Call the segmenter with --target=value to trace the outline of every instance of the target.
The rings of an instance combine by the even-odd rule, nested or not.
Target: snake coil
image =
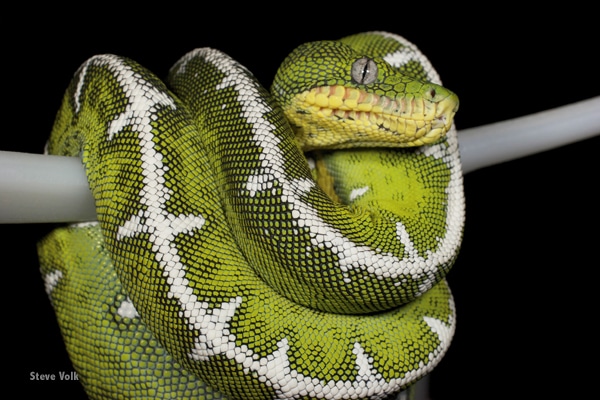
[[[90,398],[303,399],[379,399],[406,388],[433,369],[448,349],[455,327],[455,309],[444,277],[456,259],[462,238],[464,203],[457,139],[452,120],[459,102],[454,94],[443,87],[428,60],[410,43],[395,34],[369,31],[334,41],[310,42],[295,49],[280,66],[269,94],[245,67],[219,51],[207,48],[191,51],[172,67],[166,84],[132,60],[112,55],[97,55],[81,65],[66,93],[47,147],[50,154],[81,157],[96,202],[98,222],[73,224],[53,230],[38,246],[43,277],[71,359]]]

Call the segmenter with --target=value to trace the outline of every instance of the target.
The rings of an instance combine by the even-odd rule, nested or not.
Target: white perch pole
[[[42,155],[0,151],[0,223],[34,223],[91,221],[96,218],[94,202],[79,158]],[[459,142],[464,173],[537,153],[600,135],[600,96],[554,109],[510,120],[459,131]]]

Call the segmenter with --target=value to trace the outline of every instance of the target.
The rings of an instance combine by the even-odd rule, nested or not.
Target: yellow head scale
[[[346,44],[335,41],[323,41],[301,45],[288,56],[279,69],[274,80],[272,93],[276,96],[293,128],[299,144],[304,151],[317,148],[382,147],[407,147],[433,143],[449,130],[458,107],[458,98],[454,93],[443,87],[429,82],[420,81],[393,68],[382,58],[361,54]]]

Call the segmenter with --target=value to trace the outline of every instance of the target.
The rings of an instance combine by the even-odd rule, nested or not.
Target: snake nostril
[[[433,88],[431,88],[429,92],[429,94],[431,98],[431,99],[435,98],[436,94],[437,94],[435,89]]]

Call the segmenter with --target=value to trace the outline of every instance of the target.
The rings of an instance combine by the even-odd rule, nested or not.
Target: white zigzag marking
[[[452,191],[448,188],[448,206],[446,224],[447,232],[444,238],[440,238],[438,248],[435,252],[427,251],[424,256],[420,256],[403,224],[397,224],[398,240],[411,250],[401,259],[392,254],[374,250],[367,246],[360,246],[347,239],[342,232],[330,225],[318,215],[318,211],[310,204],[302,200],[302,196],[310,191],[315,185],[314,181],[307,179],[287,180],[285,172],[285,156],[279,147],[280,140],[273,133],[275,126],[263,117],[270,110],[267,104],[261,100],[256,89],[247,85],[237,74],[226,75],[218,89],[234,85],[239,94],[238,100],[243,107],[241,116],[253,125],[254,137],[257,146],[263,150],[260,170],[248,177],[246,188],[249,196],[256,196],[258,192],[271,190],[277,181],[282,193],[281,198],[283,202],[287,202],[297,228],[308,228],[312,245],[319,248],[327,248],[338,256],[340,269],[344,275],[346,282],[350,282],[348,272],[354,269],[363,270],[379,278],[393,279],[403,276],[409,276],[416,281],[425,277],[420,286],[420,294],[425,293],[437,281],[436,274],[439,265],[443,265],[450,261],[460,243],[463,214],[462,207],[464,202],[461,191]],[[450,150],[452,156],[448,157],[448,150],[443,145],[431,146],[422,151],[437,158],[443,158],[452,170],[452,179],[462,179],[460,168],[452,168],[459,164],[455,151]],[[454,129],[449,135],[448,142],[457,144]],[[180,72],[185,69],[185,61],[179,65]],[[229,70],[224,66],[223,72],[227,74]]]
[[[396,389],[424,373],[428,366],[422,365],[402,378],[386,382],[373,366],[373,361],[358,342],[353,346],[358,374],[354,381],[324,381],[306,376],[291,368],[287,354],[289,347],[286,337],[277,343],[277,350],[267,356],[260,358],[246,346],[236,346],[236,336],[229,332],[229,322],[243,300],[240,296],[211,309],[207,302],[198,301],[185,276],[186,267],[181,261],[174,240],[181,233],[192,234],[195,229],[201,229],[205,222],[203,216],[189,215],[174,215],[168,212],[165,204],[173,192],[163,184],[167,168],[162,162],[162,154],[154,150],[153,134],[148,121],[144,116],[156,111],[158,105],[174,107],[173,103],[161,93],[149,88],[141,78],[131,71],[116,58],[102,55],[94,60],[113,69],[128,99],[146,112],[133,111],[134,115],[143,117],[134,121],[129,117],[122,115],[111,124],[110,139],[117,135],[122,127],[135,125],[141,145],[144,186],[140,192],[141,202],[147,209],[134,215],[118,230],[117,240],[143,233],[149,233],[156,259],[163,271],[169,285],[169,296],[177,299],[181,307],[180,315],[186,318],[191,328],[199,332],[189,356],[196,360],[205,360],[216,354],[222,354],[240,364],[246,374],[256,373],[259,380],[274,388],[279,399],[297,399],[309,394],[331,399],[359,397],[374,393],[374,388],[388,392]],[[306,181],[288,182],[288,190],[284,191],[292,206],[299,212],[300,220],[307,221],[312,233],[328,227],[316,218],[316,212],[298,199],[294,193],[310,190],[312,183]],[[281,170],[273,169],[267,156],[263,164],[266,173],[256,183],[256,188],[264,188],[264,183],[274,179],[285,180]],[[439,336],[441,343],[449,340],[453,324],[447,325],[437,319],[429,318],[425,320]],[[235,85],[239,77],[226,62],[220,64],[213,60],[217,67],[230,75],[232,79],[224,84]],[[262,143],[260,136],[272,134],[262,124],[256,140]],[[245,102],[240,92],[240,103],[254,112],[253,103]],[[328,240],[343,242],[344,238],[334,233]],[[55,278],[47,278],[50,283],[61,277],[57,274]],[[429,357],[436,358],[442,355],[433,353]],[[262,113],[253,114],[259,119]],[[270,155],[277,157],[277,152]]]
[[[277,349],[271,354],[260,358],[245,345],[235,346],[236,337],[229,332],[228,323],[243,299],[237,298],[199,317],[200,321],[195,325],[201,332],[190,355],[195,360],[205,360],[216,354],[223,354],[243,367],[245,374],[257,373],[259,380],[274,388],[278,399],[297,399],[310,394],[317,394],[323,398],[334,399],[361,397],[378,392],[391,392],[420,376],[428,369],[427,365],[420,365],[416,370],[408,372],[404,377],[386,382],[373,365],[373,360],[364,350],[360,343],[356,342],[352,350],[356,357],[357,378],[352,381],[324,381],[304,375],[296,370],[291,369],[288,357],[289,345],[286,337],[277,342]],[[226,75],[218,89],[233,87],[238,93],[238,100],[242,107],[241,116],[253,125],[254,139],[264,150],[261,173],[251,176],[248,180],[246,188],[252,197],[260,190],[269,190],[275,180],[283,184],[283,196],[290,202],[293,214],[298,216],[298,226],[302,226],[302,221],[309,221],[307,225],[314,234],[315,245],[322,245],[324,240],[336,241],[342,247],[345,239],[339,232],[332,234],[324,222],[319,220],[314,209],[300,200],[297,194],[309,191],[315,183],[307,180],[286,181],[283,171],[283,156],[276,145],[278,143],[272,132],[276,128],[262,117],[268,110],[267,105],[260,100],[255,87],[248,84],[248,81],[237,73],[228,60],[220,59],[220,53],[210,49],[202,49],[187,55],[178,67],[180,72],[184,70],[186,62],[197,55],[205,58]],[[446,324],[434,318],[425,320],[439,336],[442,350],[451,336],[453,324]],[[437,351],[430,354],[431,359],[440,358],[441,354]]]
[[[197,300],[185,276],[186,267],[181,261],[174,239],[179,234],[193,234],[194,230],[201,229],[206,220],[201,215],[175,215],[168,212],[166,204],[173,192],[165,184],[164,175],[169,168],[162,163],[163,155],[154,149],[154,136],[149,116],[156,113],[161,106],[175,108],[174,101],[164,93],[156,90],[148,85],[142,78],[113,56],[99,56],[90,61],[102,65],[107,65],[115,74],[128,100],[127,111],[111,122],[108,139],[113,139],[123,127],[132,126],[140,138],[143,181],[144,185],[140,192],[141,202],[147,208],[134,215],[118,229],[117,240],[148,232],[155,258],[163,270],[163,274],[167,279],[169,296],[178,300],[181,307],[181,315],[188,317],[190,329],[201,330],[205,335],[216,336],[201,329],[216,315],[219,321],[223,321],[222,315],[233,315],[236,306],[240,304],[241,300],[235,299],[232,308],[225,303],[222,307],[210,310],[208,304]],[[226,324],[214,329],[217,333],[224,333]],[[202,320],[203,315],[207,323]]]
[[[314,181],[301,179],[287,180],[284,172],[285,156],[278,147],[279,141],[271,132],[275,129],[269,121],[263,119],[267,105],[262,102],[252,102],[245,114],[253,117],[247,118],[256,128],[253,138],[264,155],[260,171],[248,178],[247,187],[250,196],[254,196],[260,191],[270,190],[273,186],[274,181],[278,181],[282,191],[282,200],[287,202],[298,227],[308,228],[313,246],[321,248],[327,248],[338,255],[340,270],[344,273],[346,282],[350,282],[347,272],[354,269],[361,269],[380,278],[396,278],[407,274],[417,281],[424,276],[428,277],[420,286],[420,292],[425,293],[437,281],[436,274],[439,265],[446,264],[454,256],[454,251],[460,243],[460,229],[456,232],[448,228],[448,234],[440,240],[440,244],[435,252],[427,251],[424,256],[420,256],[403,225],[399,223],[396,230],[402,234],[397,237],[406,247],[406,256],[401,259],[390,253],[384,253],[374,250],[367,246],[360,246],[347,239],[342,232],[330,225],[318,215],[317,209],[300,197],[314,187]],[[458,197],[449,193],[449,202],[446,225],[448,227],[458,226],[457,221],[462,218],[462,197]],[[241,95],[240,102],[244,101]]]

